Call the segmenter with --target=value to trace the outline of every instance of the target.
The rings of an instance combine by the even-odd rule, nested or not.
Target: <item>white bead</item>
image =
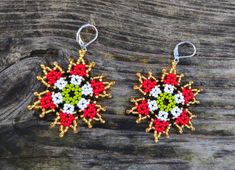
[[[171,111],[171,113],[175,119],[176,117],[177,119],[178,115],[179,117],[182,112],[182,109],[181,109],[178,107],[174,107]]]
[[[178,93],[180,94],[176,94],[174,97],[175,100],[177,104],[181,103],[184,104],[184,98],[182,94],[183,93]]]
[[[89,101],[83,98],[81,98],[78,103],[77,106],[82,110],[83,110],[88,106],[89,102]]]
[[[74,106],[70,104],[64,104],[63,111],[63,113],[74,114],[75,114],[74,111]]]
[[[163,93],[162,92],[159,87],[155,86],[150,92],[150,95],[157,98],[159,94]]]
[[[93,94],[93,90],[90,84],[86,84],[82,86],[82,94],[86,96],[88,95],[92,95]]]
[[[54,104],[59,104],[63,102],[63,98],[60,92],[52,94],[52,100]]]
[[[57,88],[61,90],[66,86],[68,82],[66,81],[62,78],[58,79],[60,80],[57,80],[55,84],[54,84]]]
[[[163,121],[167,121],[168,115],[168,113],[164,111],[160,111],[158,114],[157,118],[158,116],[158,120],[159,119]]]
[[[164,91],[165,92],[170,93],[168,94],[172,94],[174,90],[174,86],[167,84],[165,84]]]
[[[155,100],[151,100],[153,101],[149,100],[148,102],[148,106],[150,110],[150,111],[154,111],[158,109],[158,106]]]
[[[81,83],[83,79],[81,76],[76,75],[72,75],[71,78],[70,82],[75,85],[79,86]]]

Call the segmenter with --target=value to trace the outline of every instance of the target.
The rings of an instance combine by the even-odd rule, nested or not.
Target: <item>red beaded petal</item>
[[[51,71],[47,73],[46,77],[48,81],[49,84],[52,85],[58,80],[62,77],[62,73],[58,71],[54,70],[51,70]]]
[[[97,114],[97,109],[95,104],[94,103],[90,103],[92,104],[89,104],[85,110],[83,111],[83,115],[86,119],[87,118],[93,119]]]
[[[52,100],[51,92],[48,92],[47,94],[43,96],[40,100],[40,104],[43,109],[54,109],[55,107],[55,105]]]
[[[100,81],[92,80],[91,83],[92,89],[93,87],[93,92],[96,96],[104,92],[105,91],[105,87],[102,81]]]
[[[157,82],[155,80],[147,79],[143,81],[141,85],[142,85],[144,92],[148,93],[149,92],[156,86]]]
[[[76,64],[73,69],[73,70],[70,71],[70,74],[74,75],[78,75],[84,77],[85,77],[87,73],[86,72],[86,65],[82,64]]]
[[[147,101],[146,100],[142,100],[141,103],[140,102],[137,106],[137,112],[142,115],[147,116],[148,115],[150,110],[149,110]]]
[[[194,99],[194,95],[192,89],[183,88],[182,91],[182,95],[184,96],[185,104],[186,104]]]
[[[156,132],[161,133],[165,131],[169,125],[170,124],[166,121],[163,121],[159,119],[154,119],[154,123],[155,131],[158,131]]]
[[[64,113],[60,113],[59,117],[60,115],[60,124],[64,126],[69,127],[71,124],[72,126],[72,124],[75,119],[75,117],[71,114]]]
[[[180,116],[177,117],[175,121],[177,123],[175,124],[182,125],[187,125],[190,120],[189,116],[187,114],[185,108],[182,113],[181,112]]]
[[[175,86],[179,85],[178,84],[177,77],[177,75],[172,73],[168,73],[164,79],[163,83],[164,81],[164,84],[169,84]]]

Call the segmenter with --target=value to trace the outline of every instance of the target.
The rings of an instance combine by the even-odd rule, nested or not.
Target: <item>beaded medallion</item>
[[[146,128],[146,132],[154,131],[154,139],[157,143],[162,133],[169,137],[169,131],[171,126],[175,126],[181,134],[183,132],[183,128],[186,127],[194,131],[194,128],[192,124],[192,120],[195,116],[189,111],[188,107],[193,104],[199,103],[195,97],[201,91],[198,89],[193,89],[192,86],[193,82],[191,81],[187,84],[183,86],[180,85],[181,79],[183,76],[183,74],[176,74],[176,67],[177,63],[173,60],[169,72],[164,67],[163,72],[160,80],[158,80],[153,76],[151,72],[148,72],[148,76],[145,76],[138,73],[137,74],[139,81],[139,85],[134,86],[134,89],[138,90],[144,97],[137,99],[132,98],[130,101],[134,103],[134,107],[127,111],[127,112],[138,116],[137,123],[140,123],[141,121],[146,119],[148,122],[148,127]]]
[[[34,109],[42,111],[39,116],[42,118],[48,114],[54,114],[55,116],[54,122],[51,123],[51,127],[58,125],[59,127],[60,137],[63,137],[70,127],[74,133],[78,133],[78,120],[81,119],[87,124],[89,128],[92,128],[93,121],[98,121],[102,123],[106,123],[102,116],[101,112],[105,111],[105,108],[98,104],[97,105],[96,99],[102,97],[111,97],[111,94],[106,91],[115,83],[113,81],[109,82],[103,81],[104,77],[102,76],[91,77],[90,73],[92,68],[95,66],[95,62],[87,63],[85,62],[84,57],[86,50],[79,50],[79,58],[75,63],[71,58],[67,71],[65,71],[54,61],[54,67],[51,68],[41,64],[42,71],[43,69],[44,76],[37,76],[37,79],[43,83],[47,88],[44,92],[35,92],[34,94],[39,99],[31,105],[28,106],[28,109]]]

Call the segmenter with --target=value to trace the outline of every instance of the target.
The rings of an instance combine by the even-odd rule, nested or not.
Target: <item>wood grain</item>
[[[186,1],[182,0],[119,0],[115,1],[107,0],[68,0],[64,1],[56,0],[0,0],[0,131],[0,169],[182,169],[234,169],[235,147],[235,39],[235,2],[231,0],[190,0]],[[57,128],[49,129],[49,123],[53,117],[48,117],[42,120],[38,118],[38,112],[28,111],[25,107],[35,99],[32,92],[42,90],[43,86],[36,79],[36,75],[41,74],[39,63],[50,64],[54,61],[60,62],[65,69],[70,56],[76,57],[78,45],[75,41],[76,30],[83,24],[88,22],[95,24],[99,31],[99,39],[88,48],[89,52],[87,59],[97,63],[93,73],[97,74],[104,73],[108,79],[116,81],[116,85],[112,89],[113,99],[101,101],[105,105],[109,105],[108,110],[104,115],[107,121],[105,125],[96,124],[93,129],[86,128],[83,124],[80,132],[76,135],[69,132],[63,140],[58,137]],[[152,135],[144,132],[146,123],[135,125],[135,117],[125,115],[125,110],[130,108],[129,98],[140,95],[131,88],[138,82],[135,75],[137,71],[145,73],[149,70],[153,71],[155,75],[160,75],[162,67],[167,67],[172,59],[172,52],[175,45],[182,40],[190,40],[196,45],[198,52],[196,57],[179,61],[178,70],[186,75],[183,81],[194,80],[196,86],[205,89],[198,97],[202,104],[190,108],[198,117],[193,121],[197,131],[191,133],[187,130],[182,136],[173,130],[170,139],[161,138],[158,144],[154,144]]]

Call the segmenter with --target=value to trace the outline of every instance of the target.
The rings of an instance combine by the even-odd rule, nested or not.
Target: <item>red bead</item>
[[[142,85],[144,92],[148,93],[149,92],[156,86],[157,82],[155,80],[147,79],[143,81],[141,85]]]
[[[40,104],[43,109],[55,109],[55,105],[52,100],[51,92],[49,92],[43,96],[40,100]]]
[[[62,73],[58,71],[54,70],[51,70],[51,71],[47,73],[46,77],[48,81],[49,84],[52,85],[59,79],[62,77]]]
[[[89,104],[85,110],[83,111],[83,115],[86,119],[87,118],[93,119],[97,114],[97,109],[95,104],[94,103],[90,103],[92,104]]]
[[[156,132],[161,133],[165,131],[169,125],[170,124],[166,121],[165,121],[158,119],[154,119],[154,123],[155,131],[158,131]]]
[[[147,101],[146,100],[142,100],[141,103],[140,102],[137,106],[137,112],[142,115],[147,116],[149,114],[149,110]]]
[[[72,126],[72,124],[75,119],[75,117],[71,114],[64,113],[60,113],[59,117],[60,115],[60,124],[64,126],[69,127],[71,124]]]
[[[87,73],[86,70],[86,65],[82,64],[76,64],[72,70],[71,69],[70,74],[74,75],[78,75],[84,77],[85,77]]]
[[[177,77],[177,75],[172,73],[168,73],[164,79],[163,83],[164,81],[164,84],[169,84],[175,86],[179,85],[178,84]]]
[[[192,89],[183,88],[182,91],[182,95],[184,96],[185,104],[186,104],[194,99],[194,95]]]
[[[105,91],[105,87],[102,81],[100,81],[92,80],[91,83],[92,89],[93,87],[93,92],[96,96],[104,92]]]
[[[177,123],[175,124],[181,125],[185,125],[183,126],[187,125],[190,120],[189,116],[187,114],[185,108],[182,113],[181,112],[180,116],[177,117],[175,121]]]

